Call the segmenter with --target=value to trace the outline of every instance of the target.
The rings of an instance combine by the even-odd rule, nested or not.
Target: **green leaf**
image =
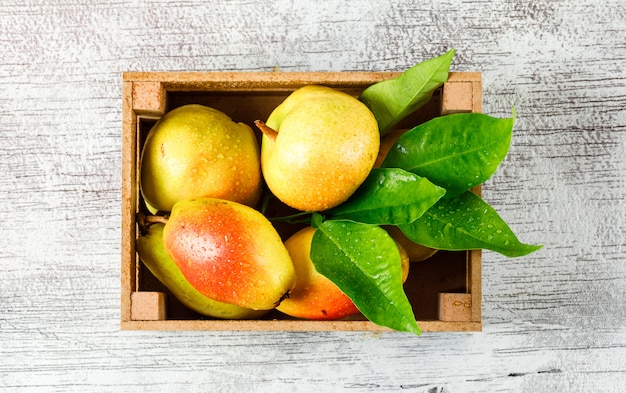
[[[364,90],[359,98],[373,113],[378,122],[380,133],[383,134],[405,117],[418,109],[430,100],[434,91],[443,85],[448,79],[449,69],[456,50],[452,49],[443,55],[417,64],[402,73],[395,78],[373,84]]]
[[[418,335],[422,332],[417,325],[411,306],[404,291],[401,280],[401,260],[397,245],[387,232],[378,226],[345,220],[328,220],[319,225],[313,237],[310,256],[317,271],[331,280],[349,297],[364,316],[374,323],[400,331],[413,333]]]
[[[446,198],[458,195],[474,186],[481,184],[491,177],[508,153],[510,145],[515,117],[501,119],[478,113],[463,113],[437,117],[408,131],[399,138],[390,150],[381,167],[398,167],[425,177],[447,190]]]
[[[543,245],[533,245],[521,243],[506,223],[492,207],[478,196],[468,191],[456,197],[440,200],[417,220],[410,224],[398,226],[409,239],[419,244],[436,249],[460,251],[464,250],[485,249],[491,250],[510,257],[524,256],[540,249]]]
[[[365,181],[347,201],[327,212],[328,217],[332,219],[347,219],[364,223],[383,225],[390,225],[407,224],[419,218],[422,214],[445,194],[445,189],[435,185],[427,179],[398,168],[374,168]]]

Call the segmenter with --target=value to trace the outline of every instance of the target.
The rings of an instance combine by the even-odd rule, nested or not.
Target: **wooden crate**
[[[345,91],[356,96],[371,83],[395,77],[398,73],[380,72],[311,73],[271,72],[129,72],[123,74],[122,226],[121,287],[121,330],[208,330],[273,331],[386,331],[390,329],[374,324],[359,316],[337,321],[318,321],[296,320],[274,310],[261,320],[219,320],[203,317],[182,306],[151,274],[135,253],[135,242],[138,232],[135,214],[146,211],[139,192],[138,179],[141,147],[147,133],[161,115],[174,108],[189,103],[199,103],[222,110],[235,120],[247,123],[254,129],[253,121],[257,119],[265,120],[273,109],[296,88],[309,84],[321,84]],[[425,262],[412,262],[405,289],[420,327],[423,331],[478,331],[482,329],[481,314],[481,251],[455,252],[440,251]],[[441,114],[482,111],[482,86],[480,73],[450,73],[449,81],[433,95],[432,101],[397,127],[411,127]],[[472,190],[480,194],[480,186]]]

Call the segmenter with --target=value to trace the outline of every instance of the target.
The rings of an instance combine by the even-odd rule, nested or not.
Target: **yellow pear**
[[[356,98],[348,94],[325,86],[309,85],[292,92],[272,113],[265,124],[257,120],[257,125],[263,132],[261,155],[262,173],[269,188],[276,197],[289,206],[302,211],[322,211],[338,205],[350,197],[367,177],[373,166],[379,150],[380,138],[377,122],[370,110]]]
[[[149,132],[142,150],[140,180],[141,191],[147,205],[156,210],[169,212],[177,201],[200,197],[212,197],[230,200],[252,206],[258,202],[262,191],[262,185],[260,165],[260,148],[253,130],[245,124],[235,122],[225,114],[215,109],[201,105],[191,104],[176,108],[166,113]]]

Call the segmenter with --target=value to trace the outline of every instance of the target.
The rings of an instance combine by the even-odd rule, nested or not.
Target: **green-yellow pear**
[[[332,281],[317,271],[310,257],[311,244],[316,229],[309,226],[300,230],[286,240],[285,245],[292,259],[296,273],[296,285],[285,299],[277,306],[277,310],[292,317],[317,320],[331,320],[343,318],[358,313],[359,311],[349,297],[342,292]],[[401,246],[397,243],[400,252],[402,267],[402,282],[404,283],[408,277],[409,269],[409,262],[408,257]]]
[[[396,226],[385,226],[384,228],[396,242],[402,245],[406,252],[410,261],[413,262],[420,262],[425,260],[433,256],[438,250],[421,245],[416,243],[411,240]]]
[[[235,122],[224,113],[213,108],[195,104],[189,104],[174,109],[166,113],[150,130],[142,149],[140,179],[141,192],[148,205],[157,210],[169,212],[175,203],[181,200],[200,197],[212,197],[231,200],[253,206],[258,202],[262,191],[262,180],[260,166],[260,148],[253,130],[245,124]]]
[[[213,198],[200,198],[180,201],[174,205],[163,232],[163,240],[165,249],[190,284],[203,295],[218,301],[256,310],[266,310],[274,308],[295,285],[295,270],[290,257],[279,235],[269,220],[258,211],[248,206],[236,202]]]
[[[288,96],[271,114],[265,123],[257,120],[256,125],[263,131],[261,154],[262,172],[268,187],[276,197],[289,206],[302,211],[321,211],[334,207],[348,199],[367,177],[373,166],[378,153],[380,138],[377,122],[370,110],[356,98],[348,94],[325,86],[309,85],[298,89]]]
[[[146,234],[140,236],[136,241],[136,250],[143,263],[158,280],[169,289],[173,296],[188,308],[206,316],[224,319],[255,319],[264,315],[267,311],[258,311],[216,301],[207,297],[194,288],[185,278],[178,267],[167,253],[163,244],[163,223],[154,223],[148,227]]]

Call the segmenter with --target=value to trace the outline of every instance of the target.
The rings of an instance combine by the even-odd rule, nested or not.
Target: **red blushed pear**
[[[274,308],[295,285],[295,270],[289,254],[280,237],[268,219],[255,209],[239,203],[213,198],[201,198],[181,201],[174,205],[163,232],[164,246],[170,256],[190,284],[201,293],[214,300],[256,310],[266,310]]]
[[[342,292],[334,283],[324,276],[317,272],[310,257],[311,243],[316,229],[312,227],[306,227],[293,235],[285,241],[285,246],[289,252],[295,267],[296,277],[296,285],[289,294],[276,309],[287,315],[298,318],[317,320],[336,320],[359,313],[359,311],[349,297]],[[402,282],[405,282],[408,276],[409,263],[407,255],[398,244],[402,260]]]
[[[144,228],[145,233],[138,237],[136,241],[136,250],[143,263],[158,280],[170,290],[171,294],[187,307],[203,315],[223,319],[252,319],[259,318],[266,314],[268,310],[251,310],[231,304],[218,302],[203,295],[190,285],[167,253],[163,245],[163,232],[164,224],[159,221]]]

